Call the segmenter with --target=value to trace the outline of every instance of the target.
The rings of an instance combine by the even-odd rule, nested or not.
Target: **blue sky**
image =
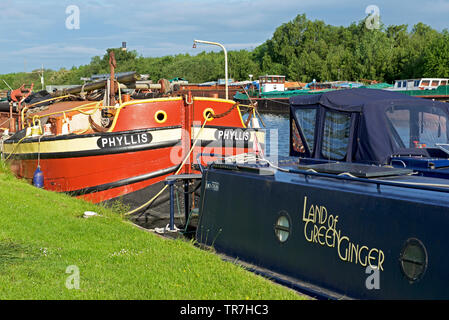
[[[122,41],[126,41],[128,48],[144,56],[161,56],[182,53],[196,54],[204,50],[219,50],[219,48],[199,44],[196,49],[192,49],[193,39],[221,42],[228,50],[253,49],[271,37],[276,28],[282,24],[292,20],[298,14],[305,13],[308,18],[322,20],[331,25],[347,25],[364,19],[366,6],[375,5],[379,7],[382,22],[388,25],[408,24],[410,28],[418,22],[423,22],[440,31],[448,27],[449,0],[379,0],[375,1],[355,0],[211,0],[86,0],[82,1],[74,0],[0,0],[0,74],[12,72],[30,71],[39,68],[43,64],[45,68],[58,69],[62,67],[69,68],[89,63],[91,58],[96,55],[102,56],[107,48],[121,46]],[[66,21],[69,16],[65,11],[70,4],[79,7],[79,29],[66,29]]]

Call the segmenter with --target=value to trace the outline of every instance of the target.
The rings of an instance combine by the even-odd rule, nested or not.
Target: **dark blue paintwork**
[[[249,263],[263,270],[268,270],[280,278],[287,277],[303,290],[318,296],[337,298],[374,299],[449,299],[449,261],[446,242],[449,227],[449,104],[405,96],[401,94],[368,89],[358,89],[326,93],[309,97],[295,97],[290,100],[290,155],[297,158],[292,164],[275,166],[263,161],[253,164],[228,165],[214,164],[203,171],[200,216],[196,237],[199,242],[213,246],[217,251]]]
[[[275,171],[272,176],[248,166],[212,166],[204,172],[200,210],[201,214],[196,237],[198,241],[214,247],[217,251],[291,278],[302,288],[312,293],[339,298],[374,299],[449,299],[449,259],[447,255],[447,231],[449,227],[449,189],[443,189],[448,180],[406,175],[375,179],[364,179],[309,172],[291,168],[290,172]],[[402,271],[400,259],[403,248],[411,239],[422,242],[427,254],[427,263],[422,278],[411,282]],[[379,288],[368,289],[370,274],[364,264],[370,251],[373,265],[379,265],[379,254],[382,261],[379,273]],[[280,242],[276,235],[275,224],[280,215],[286,215],[290,221],[290,232],[286,243]],[[324,207],[327,212],[325,224],[306,222],[304,216],[308,217],[310,206]],[[334,229],[339,235],[340,245],[330,246],[331,241],[325,237],[329,226],[331,215],[338,220],[328,235],[332,235]],[[341,258],[339,254],[344,257],[349,243],[354,244],[352,262]],[[312,237],[312,241],[306,240],[314,230],[320,233]],[[425,188],[416,184],[429,184]],[[355,259],[356,251],[361,258]]]

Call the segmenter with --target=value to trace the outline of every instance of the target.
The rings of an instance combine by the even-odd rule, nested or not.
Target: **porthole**
[[[211,108],[207,108],[203,111],[203,115],[204,119],[207,119],[208,115],[209,117],[208,121],[212,121],[214,118],[210,116],[215,114],[213,109]]]
[[[400,259],[401,270],[410,283],[413,283],[421,279],[424,275],[426,271],[428,263],[428,257],[426,249],[424,245],[420,240],[413,238],[407,240],[401,252]]]
[[[156,112],[154,117],[156,122],[158,123],[162,123],[166,122],[167,118],[167,113],[165,111],[161,110],[160,110]]]
[[[280,243],[285,243],[288,239],[291,233],[291,220],[287,212],[283,211],[282,210],[279,214],[275,224],[274,227],[275,234],[277,238]]]

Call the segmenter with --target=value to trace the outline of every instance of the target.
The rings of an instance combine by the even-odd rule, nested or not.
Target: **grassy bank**
[[[191,243],[184,240],[168,240],[137,228],[111,210],[63,195],[38,189],[13,177],[9,172],[3,170],[0,174],[0,299],[226,299],[302,299],[296,293],[253,274],[233,264],[225,262],[213,254],[197,248]],[[86,219],[82,217],[85,211],[95,211],[101,215]],[[79,270],[79,289],[77,289],[76,274]]]

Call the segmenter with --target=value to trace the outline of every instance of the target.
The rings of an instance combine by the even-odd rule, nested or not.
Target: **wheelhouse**
[[[258,93],[262,93],[274,91],[284,91],[285,89],[285,76],[275,75],[267,75],[263,76],[259,76],[259,84],[260,92]]]

